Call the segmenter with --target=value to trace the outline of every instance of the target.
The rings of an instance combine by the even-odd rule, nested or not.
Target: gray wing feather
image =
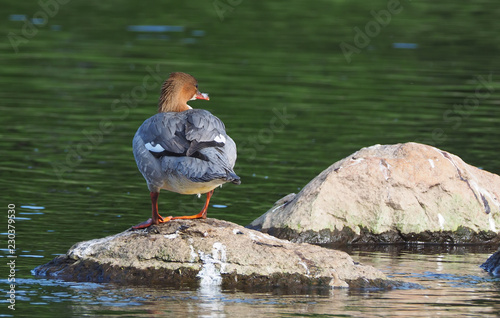
[[[164,156],[157,160],[161,160],[161,169],[168,173],[180,173],[195,182],[205,182],[216,179],[226,179],[232,172],[236,158],[236,147],[234,141],[226,134],[224,125],[221,120],[205,110],[194,109],[176,113],[159,113],[146,120],[139,129],[138,133],[145,144],[150,143],[154,146],[159,144],[163,149],[174,154]],[[192,143],[200,143],[213,142],[217,136],[224,136],[225,142],[198,150],[209,160],[202,160],[198,158],[184,156]]]
[[[213,141],[217,136],[221,134],[225,135],[225,127],[221,120],[213,115],[209,112],[205,110],[187,110],[188,113],[186,129],[186,138],[191,141],[206,142]]]
[[[211,160],[209,161],[205,161],[190,157],[164,157],[162,163],[162,169],[167,172],[172,172],[180,173],[195,182],[207,182],[216,179],[226,179],[228,176],[228,172],[233,172],[232,169],[234,165],[236,157],[236,152],[234,148],[233,160],[229,161],[228,157],[224,151],[216,147],[202,149],[201,152]]]
[[[192,142],[196,142],[200,143],[213,141],[219,135],[227,136],[225,132],[225,127],[221,120],[205,110],[189,110],[178,113],[159,113],[145,121],[140,128],[140,133],[145,143],[150,142],[161,145],[162,148],[170,152],[181,154],[186,152]]]
[[[161,147],[169,152],[180,154],[184,153],[189,146],[189,142],[185,138],[181,132],[183,132],[184,128],[181,122],[181,118],[174,113],[160,113],[146,120],[140,128],[140,133],[145,143],[152,143],[156,145],[160,145]]]

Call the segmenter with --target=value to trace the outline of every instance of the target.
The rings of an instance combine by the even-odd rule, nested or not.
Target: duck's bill
[[[203,93],[197,92],[197,94],[195,96],[196,99],[209,100],[209,95],[207,93]]]

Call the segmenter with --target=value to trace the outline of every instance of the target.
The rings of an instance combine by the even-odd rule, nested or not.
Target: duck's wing
[[[204,110],[194,109],[178,113],[160,113],[147,120],[140,128],[139,133],[147,150],[152,153],[155,157],[172,156],[178,157],[185,156],[198,158],[204,160],[208,159],[200,153],[200,150],[209,147],[223,147],[227,141],[224,125],[221,120],[214,116],[209,112]]]
[[[167,155],[174,156],[182,156],[186,154],[186,151],[189,147],[189,143],[183,135],[184,125],[182,119],[175,113],[159,113],[145,121],[139,129],[137,133],[141,138],[146,149],[157,158]]]
[[[218,118],[205,110],[188,110],[186,120],[186,129],[185,134],[186,140],[190,142],[190,146],[187,150],[187,156],[194,154],[207,147],[222,147],[226,144],[227,136],[223,122]]]

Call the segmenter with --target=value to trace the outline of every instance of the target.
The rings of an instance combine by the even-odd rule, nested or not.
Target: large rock
[[[331,287],[375,286],[392,287],[394,282],[389,281],[381,272],[372,267],[357,263],[346,253],[313,245],[293,243],[228,222],[211,219],[204,220],[176,220],[144,230],[135,231],[130,230],[108,237],[77,243],[66,254],[34,269],[34,275],[77,281],[110,282],[126,284],[159,284],[163,286],[195,286],[199,283],[220,285],[224,288],[234,288],[260,290],[276,287],[299,289],[309,286],[325,285]]]
[[[494,243],[500,240],[498,233],[500,224],[500,177],[467,164],[457,156],[430,146],[414,143],[391,145],[376,145],[362,149],[326,169],[302,189],[297,195],[291,194],[281,199],[266,213],[251,223],[250,227],[263,231],[278,237],[300,242],[319,243],[420,242],[445,243]]]
[[[479,266],[491,274],[497,277],[500,277],[500,249],[489,257],[486,262]]]

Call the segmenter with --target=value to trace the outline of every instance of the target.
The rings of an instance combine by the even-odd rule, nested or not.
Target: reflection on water
[[[183,32],[185,28],[182,26],[157,25],[136,25],[134,26],[128,26],[127,29],[128,31],[137,32]]]
[[[179,36],[183,36],[178,40],[183,44],[193,44],[197,43],[197,38],[205,36],[206,31],[202,30],[191,30],[188,33],[185,26],[159,25],[127,25],[127,31],[139,33],[136,39],[141,40],[173,40],[178,39],[176,35],[169,36],[170,33],[179,33]]]
[[[271,1],[172,1],[168,3],[152,0],[146,6],[135,1],[85,3],[76,1],[4,2],[1,9],[6,13],[0,23],[6,35],[0,53],[5,62],[0,70],[0,147],[2,154],[0,190],[4,205],[16,204],[16,274],[21,312],[42,317],[67,316],[146,315],[150,312],[168,316],[225,315],[311,316],[328,315],[364,316],[375,313],[383,316],[445,314],[491,315],[498,307],[498,283],[476,267],[492,252],[428,251],[428,247],[406,253],[351,251],[355,257],[380,268],[392,276],[424,285],[424,290],[368,291],[335,290],[311,295],[247,294],[237,292],[128,289],[32,279],[30,270],[69,249],[74,243],[117,233],[145,219],[151,214],[147,187],[133,160],[131,141],[138,126],[155,112],[161,82],[173,70],[194,74],[202,90],[211,94],[210,102],[191,102],[193,107],[207,109],[222,119],[238,147],[237,174],[243,179],[240,187],[229,185],[215,191],[208,215],[246,225],[263,213],[285,194],[298,191],[326,167],[365,146],[413,141],[429,143],[461,156],[466,162],[499,174],[498,139],[500,141],[498,95],[500,84],[495,72],[498,68],[498,3],[400,1],[403,9],[370,38],[370,43],[347,61],[338,44],[355,42],[355,27],[364,29],[375,13],[387,9],[388,1],[333,1],[280,3]],[[160,193],[160,212],[170,215],[196,214],[201,208],[204,199],[164,192]],[[0,246],[3,256],[8,253],[7,246]],[[5,267],[0,267],[0,279],[4,278]],[[46,9],[46,3],[60,4]]]
[[[273,317],[329,315],[342,315],[354,317],[376,316],[395,317],[424,316],[428,317],[445,316],[467,316],[496,317],[500,309],[500,279],[492,277],[480,269],[477,264],[485,260],[492,248],[465,247],[453,248],[433,247],[423,255],[416,249],[403,246],[392,247],[381,250],[351,249],[350,252],[356,261],[373,265],[382,270],[391,278],[417,284],[422,288],[402,288],[389,291],[371,290],[326,289],[301,295],[286,295],[277,289],[272,293],[246,293],[222,290],[215,284],[203,284],[196,290],[176,290],[168,288],[132,287],[121,287],[110,284],[76,283],[42,279],[21,279],[18,283],[18,308],[23,308],[21,312],[30,312],[47,313],[53,305],[67,308],[66,316],[79,317],[89,315],[101,315],[149,317],[155,315],[174,317],[237,317],[260,316]],[[1,292],[7,292],[2,286]]]
[[[198,317],[209,317],[220,318],[227,317],[224,308],[224,298],[219,285],[213,284],[201,284],[197,291],[197,297],[199,301],[199,312]]]

